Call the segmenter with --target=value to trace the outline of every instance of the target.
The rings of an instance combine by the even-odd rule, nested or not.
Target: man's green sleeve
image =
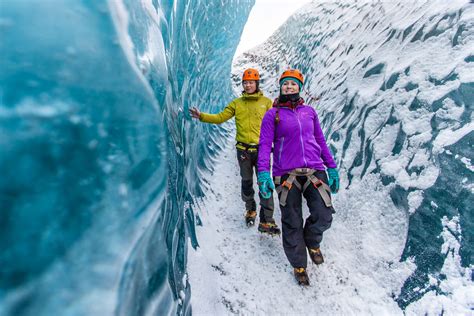
[[[224,110],[217,114],[201,113],[199,118],[201,122],[216,124],[220,124],[228,120],[234,116],[235,114],[235,103],[236,102],[232,101],[224,108]]]

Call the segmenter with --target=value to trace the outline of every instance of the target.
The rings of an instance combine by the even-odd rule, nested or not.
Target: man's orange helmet
[[[260,80],[260,76],[258,70],[251,68],[245,70],[242,77],[242,81],[258,81]]]
[[[280,84],[282,83],[282,79],[283,80],[286,78],[293,78],[298,80],[301,84],[302,85],[304,85],[304,78],[302,74],[299,70],[293,69],[289,69],[285,71],[284,71],[281,76],[279,80]]]

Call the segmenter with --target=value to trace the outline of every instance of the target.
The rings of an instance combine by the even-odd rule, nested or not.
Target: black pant
[[[326,207],[325,203],[317,189],[313,185],[309,185],[303,194],[294,184],[288,193],[286,202],[286,206],[281,206],[283,245],[285,253],[291,265],[296,268],[307,267],[307,253],[306,248],[315,248],[319,247],[323,237],[323,232],[330,228],[332,221],[332,214],[335,210],[331,207]],[[303,226],[302,201],[302,195],[306,199],[310,214]],[[314,175],[318,178],[326,183],[328,182],[326,172],[317,170]],[[298,176],[295,181],[297,181],[303,186],[307,180],[307,176]],[[281,177],[281,182],[287,179],[288,175]]]
[[[241,195],[242,199],[245,203],[246,210],[256,210],[256,203],[254,197],[255,192],[253,188],[253,179],[254,169],[257,175],[257,165],[258,151],[248,151],[237,149],[237,156],[240,168],[241,182]],[[265,199],[259,193],[260,203],[260,222],[273,222],[274,205],[273,198],[273,192],[269,199]]]

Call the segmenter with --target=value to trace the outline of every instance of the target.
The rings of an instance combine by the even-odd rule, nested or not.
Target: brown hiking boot
[[[308,248],[310,257],[313,263],[319,265],[323,263],[324,261],[324,260],[323,256],[319,247],[317,248]]]
[[[258,231],[264,233],[266,233],[272,235],[280,235],[281,232],[276,223],[272,222],[260,222],[258,227]]]
[[[295,278],[298,283],[298,285],[307,286],[311,285],[310,284],[309,282],[309,278],[305,268],[294,268],[294,274]]]
[[[257,213],[256,211],[248,210],[247,211],[245,215],[245,220],[248,227],[253,226],[255,223],[255,219],[257,215]]]

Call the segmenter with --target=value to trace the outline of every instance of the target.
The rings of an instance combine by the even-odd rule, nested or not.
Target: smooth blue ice
[[[211,168],[211,156],[223,145],[214,139],[227,131],[209,125],[191,124],[186,112],[189,106],[199,106],[206,111],[221,108],[232,96],[229,78],[232,58],[253,1],[161,1],[157,0],[65,1],[61,0],[35,1],[2,0],[0,6],[0,247],[0,315],[141,315],[190,314],[190,288],[185,272],[188,235],[196,246],[193,211],[189,206],[190,196],[200,196],[203,171]]]

